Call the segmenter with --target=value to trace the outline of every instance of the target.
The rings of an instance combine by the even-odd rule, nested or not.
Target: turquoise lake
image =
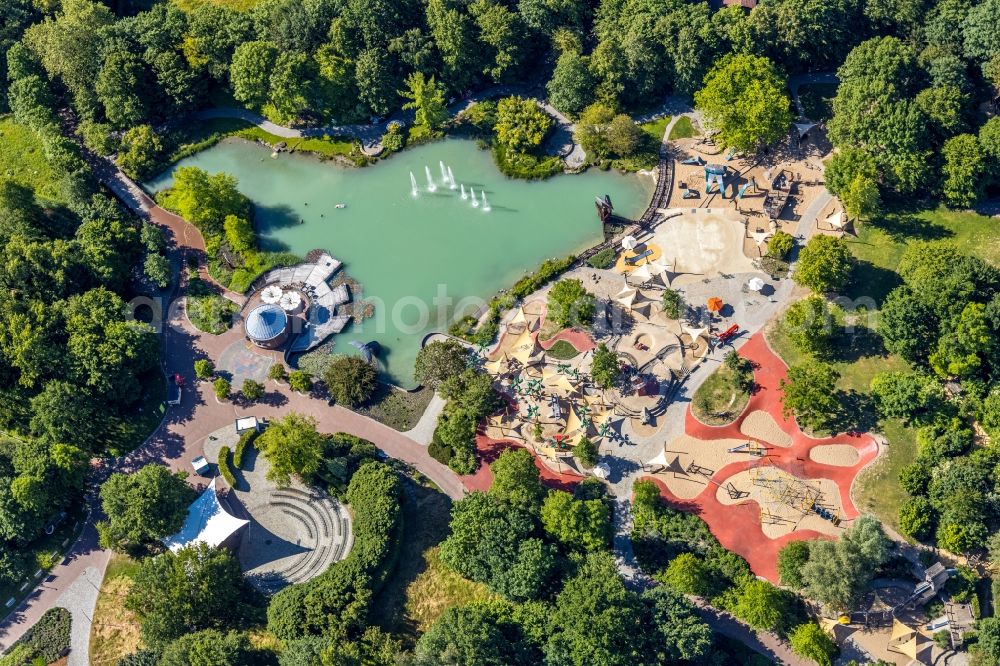
[[[478,149],[472,141],[446,140],[405,151],[364,169],[344,167],[306,155],[284,154],[272,160],[269,148],[241,140],[228,140],[180,162],[145,186],[154,191],[170,186],[173,168],[193,165],[211,172],[226,172],[238,178],[240,188],[255,204],[255,223],[263,249],[287,250],[302,256],[316,247],[329,251],[364,288],[352,298],[372,300],[376,316],[335,336],[334,353],[355,353],[351,340],[380,342],[382,367],[390,380],[403,387],[413,386],[413,363],[423,337],[433,330],[444,330],[459,312],[467,312],[549,258],[567,256],[599,242],[603,233],[593,205],[596,196],[610,195],[618,215],[636,219],[647,206],[653,187],[652,177],[595,171],[531,182],[508,179],[498,171],[489,152]],[[450,168],[456,183],[474,191],[478,202],[484,193],[491,210],[475,207],[442,179],[441,163]],[[427,170],[436,185],[436,192],[428,192]],[[419,191],[415,197],[411,190],[411,171]]]

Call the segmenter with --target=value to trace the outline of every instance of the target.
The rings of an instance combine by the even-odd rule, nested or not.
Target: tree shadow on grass
[[[408,477],[404,477],[404,490],[402,498],[404,528],[396,568],[372,603],[372,622],[387,630],[399,634],[406,647],[411,647],[419,637],[419,632],[413,619],[406,616],[407,589],[427,568],[425,552],[439,544],[448,535],[451,500],[441,492],[418,484]]]
[[[880,307],[889,292],[902,284],[902,280],[898,274],[893,271],[883,268],[864,260],[860,260],[855,263],[851,277],[852,286],[850,296],[857,304],[858,299],[871,298],[875,306]]]
[[[871,223],[873,227],[877,228],[886,233],[893,241],[900,242],[906,240],[920,240],[924,241],[941,240],[954,236],[953,232],[918,216],[924,208],[916,208],[911,210],[900,210],[889,213]]]

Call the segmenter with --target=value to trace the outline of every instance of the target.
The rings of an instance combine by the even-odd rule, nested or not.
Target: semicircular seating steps
[[[267,504],[278,509],[296,524],[301,525],[305,533],[301,543],[309,549],[293,557],[285,558],[282,566],[259,576],[256,582],[264,591],[275,592],[289,584],[302,582],[323,573],[330,565],[346,556],[350,543],[350,525],[347,513],[343,506],[333,498],[317,492],[308,492],[293,488],[283,488],[271,491]]]

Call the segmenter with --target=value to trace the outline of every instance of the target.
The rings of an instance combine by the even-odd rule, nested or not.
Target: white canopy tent
[[[637,240],[634,236],[628,235],[622,238],[621,244],[622,248],[627,251],[632,250],[639,244]]]
[[[270,304],[278,303],[282,296],[283,292],[279,286],[275,285],[269,285],[262,290],[261,297],[262,302]]]
[[[593,475],[601,479],[607,479],[610,474],[610,467],[605,463],[601,462],[594,466],[593,471]]]
[[[231,515],[221,506],[216,493],[216,480],[214,477],[206,489],[189,507],[187,517],[180,531],[161,540],[165,546],[174,552],[188,545],[201,542],[213,547],[221,545],[249,522]]]
[[[288,291],[282,295],[279,301],[279,306],[286,311],[293,311],[297,309],[301,303],[301,298],[298,292],[292,291]]]
[[[762,279],[758,277],[754,277],[749,280],[747,284],[748,288],[754,291],[759,291],[764,288],[765,283]]]
[[[627,275],[632,278],[633,282],[640,285],[650,282],[654,276],[648,264],[644,264]]]

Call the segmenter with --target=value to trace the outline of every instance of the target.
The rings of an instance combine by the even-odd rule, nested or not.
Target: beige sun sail
[[[530,358],[535,354],[535,341],[525,329],[519,336],[512,345],[511,350],[511,357],[517,360],[522,364],[526,364]]]

